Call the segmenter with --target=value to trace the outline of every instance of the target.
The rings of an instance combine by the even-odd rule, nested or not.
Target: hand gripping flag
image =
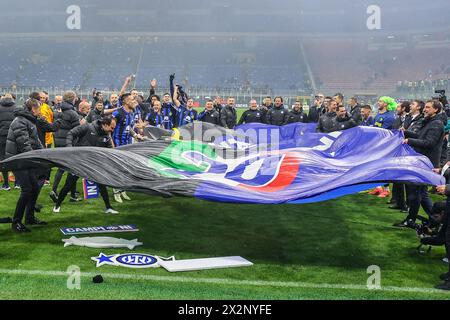
[[[180,128],[177,134],[181,140],[169,138],[170,134],[155,135],[165,137],[160,140],[152,140],[111,149],[87,147],[47,149],[32,151],[9,158],[1,163],[4,170],[18,170],[37,166],[46,167],[58,166],[65,169],[80,177],[105,185],[124,190],[169,196],[173,195],[194,197],[214,201],[244,203],[300,203],[321,201],[364,190],[385,182],[399,182],[430,185],[445,184],[444,178],[432,171],[432,164],[426,157],[417,153],[410,146],[402,144],[403,136],[402,132],[370,127],[357,127],[328,134],[316,133],[313,125],[297,123],[279,127],[260,124],[251,124],[240,126],[234,131],[196,122]]]

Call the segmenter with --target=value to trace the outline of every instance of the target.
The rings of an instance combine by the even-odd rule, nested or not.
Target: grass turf
[[[76,265],[91,276],[82,276],[81,290],[68,290],[66,284],[67,276],[12,274],[0,270],[0,299],[261,299],[449,299],[449,292],[426,291],[439,282],[438,275],[447,270],[441,259],[444,255],[444,248],[435,248],[428,254],[420,256],[415,249],[418,242],[413,230],[400,230],[390,226],[404,217],[402,213],[387,209],[386,200],[364,194],[357,194],[321,203],[302,205],[247,205],[215,203],[186,198],[174,198],[166,199],[131,193],[132,201],[114,205],[121,213],[115,217],[103,214],[104,209],[102,200],[90,200],[85,203],[64,203],[60,214],[51,213],[52,203],[48,195],[50,188],[44,187],[39,200],[45,207],[38,217],[48,222],[49,226],[33,227],[30,234],[14,234],[8,225],[0,225],[0,258],[2,270],[40,270],[65,272],[70,265]],[[90,258],[100,253],[126,253],[128,249],[94,249],[72,246],[64,248],[59,227],[109,225],[114,224],[137,224],[141,232],[111,235],[131,239],[136,237],[145,244],[133,251],[164,256],[175,255],[177,259],[240,255],[255,263],[252,267],[179,273],[170,273],[161,268],[135,270],[111,266],[96,267]],[[19,191],[0,191],[0,217],[12,215]],[[395,287],[391,290],[364,290],[368,278],[367,269],[371,264],[381,267],[381,284],[382,288]],[[117,279],[110,274],[149,275],[150,279]],[[101,284],[92,284],[92,274],[104,274],[105,282]],[[399,287],[425,289],[414,292],[401,291]],[[285,283],[307,283],[307,286],[283,285]],[[355,288],[339,286],[356,285],[361,287]],[[153,276],[168,276],[167,280]],[[241,281],[255,281],[256,285],[246,282]],[[208,284],[205,279],[214,279]]]

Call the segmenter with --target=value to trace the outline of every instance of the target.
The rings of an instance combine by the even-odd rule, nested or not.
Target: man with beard
[[[441,146],[444,135],[444,125],[437,115],[442,111],[443,105],[437,100],[428,100],[423,111],[425,115],[422,127],[417,134],[408,130],[404,132],[405,134],[405,140],[402,142],[414,148],[416,152],[420,153],[428,157],[435,169],[439,168],[441,152]],[[432,204],[428,195],[427,186],[408,185],[407,188],[409,204],[410,209],[407,218],[400,222],[393,225],[397,227],[404,227],[415,228],[416,226],[415,221],[417,217],[421,203],[428,215],[431,215],[431,210]]]
[[[281,96],[277,96],[274,100],[275,106],[267,112],[266,119],[266,123],[270,125],[275,125],[280,126],[284,124],[287,121],[288,117],[288,112],[285,108],[283,104],[283,99]]]
[[[235,126],[237,122],[237,113],[235,107],[235,98],[231,97],[230,96],[227,100],[227,105],[221,110],[220,117],[220,121],[222,126],[227,129],[233,129]]]
[[[115,147],[131,144],[133,138],[137,140],[143,140],[143,136],[136,132],[134,128],[136,123],[135,122],[135,110],[137,106],[138,108],[138,103],[131,93],[126,93],[121,96],[120,100],[122,101],[122,107],[117,110],[113,112],[112,116],[116,121],[116,125],[114,130],[112,134],[113,142]],[[114,198],[116,202],[122,203],[122,198],[126,200],[131,200],[125,191],[119,190],[114,189]]]
[[[333,120],[334,124],[333,127],[333,131],[340,131],[352,128],[358,125],[357,124],[356,122],[353,118],[349,116],[344,105],[339,105],[337,108],[336,116]]]
[[[331,100],[328,105],[328,108],[327,113],[320,117],[319,120],[316,130],[318,132],[326,133],[331,132],[334,130],[334,122],[335,124],[334,118],[336,117],[337,103],[335,100]]]
[[[292,109],[288,114],[288,117],[285,123],[286,124],[298,122],[307,123],[308,121],[308,117],[303,111],[300,101],[296,101],[293,107],[293,111]]]

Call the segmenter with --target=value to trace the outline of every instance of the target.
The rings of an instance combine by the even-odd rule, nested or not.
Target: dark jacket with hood
[[[103,147],[112,148],[112,142],[111,135],[103,130],[99,119],[92,123],[88,123],[83,125],[78,126],[68,132],[66,142],[66,147],[81,146],[86,146]]]
[[[269,109],[266,115],[266,123],[270,125],[276,125],[280,126],[284,124],[287,121],[289,113],[284,107],[284,105],[280,105],[279,107],[274,106],[273,108]]]
[[[38,137],[36,125],[37,118],[30,111],[26,109],[20,109],[15,112],[15,119],[11,123],[8,133],[7,137],[5,153],[5,158],[11,157],[15,155],[38,149],[42,149],[43,147]]]
[[[60,126],[59,130],[55,132],[54,137],[56,147],[66,147],[66,140],[68,132],[72,129],[79,125],[80,125],[80,119],[72,104],[66,102],[62,102],[60,109],[56,111],[54,115],[55,121],[60,120]]]
[[[14,113],[20,109],[22,108],[17,106],[16,105],[13,99],[8,98],[4,98],[0,100],[0,144],[5,144],[6,142],[7,137],[9,128],[11,123],[14,119],[15,118]]]

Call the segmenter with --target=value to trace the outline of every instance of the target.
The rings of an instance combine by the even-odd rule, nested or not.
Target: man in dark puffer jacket
[[[11,124],[8,133],[6,145],[6,158],[33,150],[42,149],[43,147],[37,135],[36,118],[40,113],[40,102],[34,99],[29,99],[26,103],[24,109],[16,111],[16,117]],[[35,218],[34,213],[35,204],[39,194],[39,188],[35,170],[30,169],[14,171],[14,174],[21,187],[21,193],[17,203],[12,223],[12,230],[19,232],[27,232],[31,231],[21,223],[25,212],[25,224],[34,225],[41,225],[46,223]]]
[[[0,161],[5,159],[5,154],[6,142],[9,128],[11,123],[15,118],[14,113],[21,108],[16,105],[12,95],[10,94],[5,94],[0,101]],[[3,185],[1,189],[8,191],[10,190],[8,179],[8,172],[2,172],[3,180]]]
[[[55,120],[60,122],[60,128],[54,135],[55,147],[66,147],[66,140],[68,132],[77,126],[85,123],[85,120],[80,120],[79,114],[75,111],[75,107],[74,105],[77,99],[75,92],[71,91],[66,91],[63,96],[63,102],[60,107],[54,114]],[[55,202],[57,201],[57,192],[58,186],[61,180],[64,173],[63,169],[59,168],[56,172],[52,188],[50,195],[51,199]],[[72,201],[76,202],[78,200],[75,193],[75,189],[73,189],[71,193],[71,197]]]
[[[286,124],[299,122],[306,123],[308,122],[308,116],[303,111],[300,101],[296,101],[292,110],[288,113],[288,117],[285,123]]]
[[[337,102],[333,100],[331,100],[328,105],[328,108],[327,113],[323,114],[325,115],[320,116],[318,124],[316,130],[317,132],[328,133],[334,131],[336,112],[337,106]]]
[[[92,123],[85,124],[72,129],[67,135],[67,147],[78,146],[80,147],[85,146],[92,146],[97,147],[112,148],[113,146],[111,135],[115,128],[116,124],[116,120],[110,116],[106,116],[100,120],[97,120]],[[65,183],[65,184],[60,193],[57,201],[53,210],[53,212],[58,213],[60,212],[60,207],[68,193],[73,187],[77,183],[78,177],[69,173]],[[113,209],[110,203],[109,196],[106,187],[103,185],[98,184],[99,191],[104,201],[106,209],[105,213],[110,214],[118,214],[119,212]]]

